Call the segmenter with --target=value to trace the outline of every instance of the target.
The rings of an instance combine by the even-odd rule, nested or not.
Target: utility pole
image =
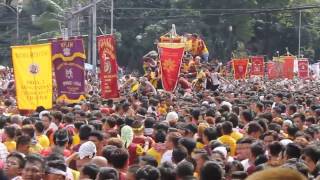
[[[111,33],[109,34],[113,35],[114,29],[114,0],[111,0],[111,27],[110,25],[111,29]]]
[[[97,44],[96,40],[97,26],[97,19],[96,17],[97,13],[96,9],[97,11],[96,3],[97,5],[97,0],[92,0],[92,5],[93,3],[92,10],[92,56],[93,66],[94,72],[96,71],[97,63]]]
[[[17,41],[19,40],[20,36],[20,28],[19,21],[20,17],[19,15],[22,10],[23,2],[23,0],[18,0],[16,8],[16,37]]]
[[[301,58],[301,26],[302,16],[302,12],[300,9],[299,14],[299,33],[298,42],[299,40],[298,45],[298,58]]]

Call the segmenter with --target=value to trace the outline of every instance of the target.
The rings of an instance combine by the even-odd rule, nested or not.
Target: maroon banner
[[[309,64],[308,59],[304,59],[306,58],[302,59],[299,59],[298,64],[298,77],[302,79],[305,79],[309,77]]]
[[[164,90],[171,92],[173,92],[176,88],[180,72],[181,63],[183,57],[185,44],[183,43],[159,43],[158,46],[159,55],[160,59],[161,75],[162,83]]]
[[[234,77],[235,80],[244,79],[246,78],[248,65],[249,61],[248,59],[233,59],[233,63]]]
[[[116,57],[116,44],[115,37],[111,35],[105,35],[97,37],[98,48],[100,63],[100,69],[101,91],[101,97],[107,99],[117,98],[120,96],[118,86],[118,67]]]
[[[255,56],[253,57],[252,58],[251,73],[252,76],[262,76],[263,78],[264,74],[264,57],[262,56]]]

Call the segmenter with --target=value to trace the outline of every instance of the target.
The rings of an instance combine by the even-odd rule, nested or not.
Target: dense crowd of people
[[[47,110],[40,106],[34,112],[18,110],[16,106],[14,82],[11,71],[1,72],[0,143],[0,179],[27,180],[90,180],[188,180],[197,179],[201,180],[244,179],[254,180],[271,179],[317,179],[320,174],[320,115],[319,82],[314,80],[279,80],[269,81],[263,78],[255,77],[240,81],[231,80],[224,75],[225,68],[217,61],[201,63],[201,57],[188,56],[184,58],[176,91],[172,93],[161,90],[161,80],[156,53],[151,53],[144,57],[145,76],[129,74],[121,76],[119,83],[122,97],[111,100],[100,99],[97,80],[87,79],[87,100],[76,104],[67,104],[55,103],[53,109]]]

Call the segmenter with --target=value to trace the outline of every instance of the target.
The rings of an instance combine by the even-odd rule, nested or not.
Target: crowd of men
[[[1,73],[0,140],[0,179],[27,180],[105,180],[194,180],[251,179],[255,180],[272,179],[317,179],[320,174],[320,115],[319,82],[314,80],[278,80],[270,81],[256,77],[240,81],[229,79],[221,73],[222,65],[217,62],[201,63],[201,57],[186,56],[183,60],[179,81],[175,92],[169,93],[161,89],[161,79],[157,60],[150,58],[145,61],[145,75],[140,77],[128,74],[120,78],[121,98],[112,100],[100,99],[97,84],[94,80],[87,80],[87,100],[76,104],[55,104],[53,109],[45,109],[40,106],[33,112],[18,110],[16,106],[14,83],[11,73],[7,71]]]

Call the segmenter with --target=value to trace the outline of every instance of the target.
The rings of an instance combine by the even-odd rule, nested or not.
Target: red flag
[[[264,76],[264,57],[262,56],[256,56],[252,57],[251,73],[251,75],[256,76]]]
[[[247,59],[233,59],[233,64],[234,74],[234,78],[235,80],[244,79],[246,78],[248,64],[249,60]]]
[[[303,58],[305,59],[300,59],[298,62],[298,74],[299,78],[304,79],[308,78],[309,76],[309,64],[308,59]]]
[[[293,79],[294,77],[294,61],[295,57],[293,56],[284,56],[286,57],[281,57],[283,60],[283,69],[282,73],[283,71],[282,77],[284,78]]]
[[[118,67],[116,57],[116,44],[114,36],[110,35],[105,35],[97,37],[99,54],[100,62],[100,69],[101,91],[101,97],[107,99],[114,98],[118,98],[119,96],[118,83]]]
[[[178,80],[179,77],[181,64],[184,52],[184,48],[185,44],[183,43],[159,43],[158,46],[159,54],[160,58],[161,74],[162,84],[164,89],[171,92],[175,90]]]
[[[279,73],[277,68],[276,67],[277,63],[273,62],[269,62],[267,63],[268,79],[270,80],[279,78]]]

